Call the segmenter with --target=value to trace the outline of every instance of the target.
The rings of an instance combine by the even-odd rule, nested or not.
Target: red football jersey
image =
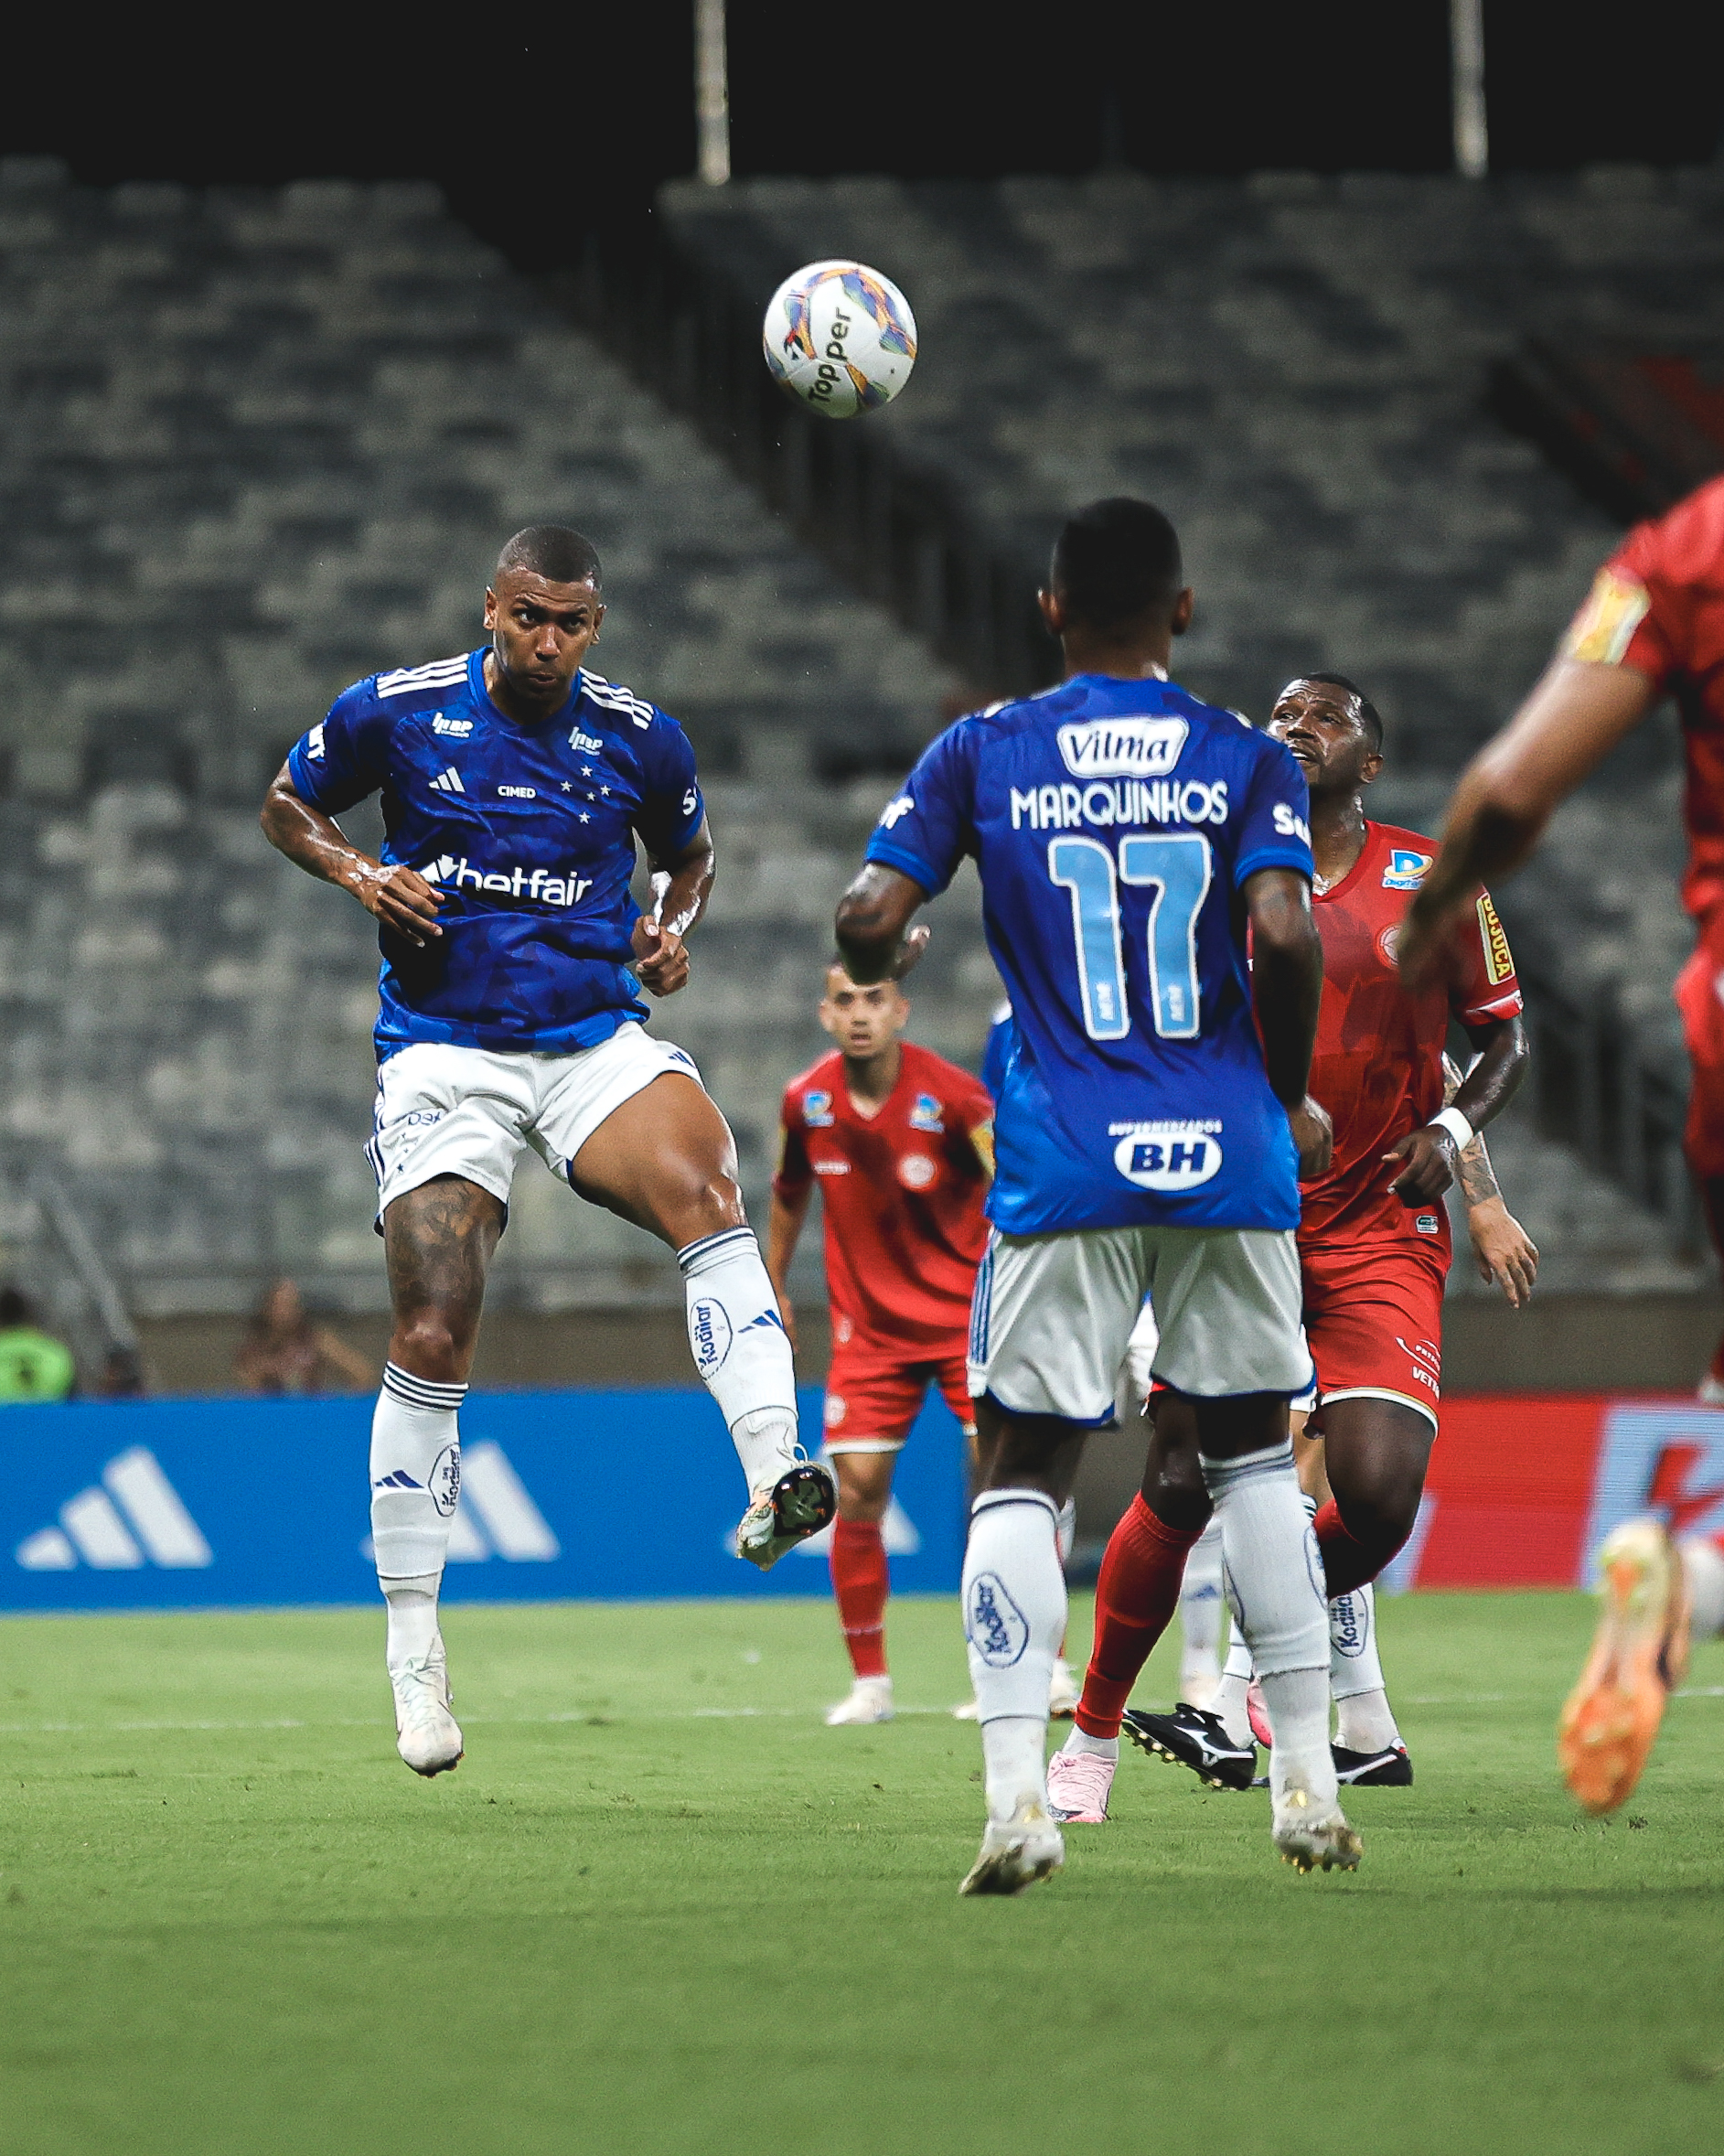
[[[1410,831],[1367,821],[1365,847],[1350,873],[1326,892],[1313,892],[1313,911],[1323,949],[1325,977],[1309,1091],[1330,1113],[1334,1130],[1333,1163],[1327,1175],[1301,1185],[1301,1244],[1319,1245],[1380,1238],[1423,1242],[1448,1259],[1451,1231],[1444,1205],[1408,1208],[1389,1189],[1395,1173],[1381,1158],[1397,1142],[1440,1112],[1444,1088],[1441,1057],[1451,1014],[1474,1025],[1518,1014],[1524,1007],[1507,940],[1488,894],[1482,894],[1455,937],[1449,981],[1413,998],[1400,985],[1393,959],[1402,916],[1435,857],[1437,842]]]
[[[1690,858],[1683,886],[1683,905],[1702,920],[1724,903],[1724,476],[1707,483],[1660,519],[1636,527],[1601,571],[1561,645],[1565,656],[1598,663],[1632,666],[1650,676],[1659,692],[1676,694],[1683,716],[1687,776],[1685,810]]]
[[[976,1078],[917,1045],[905,1042],[899,1078],[892,1093],[872,1118],[859,1113],[845,1089],[842,1056],[835,1050],[786,1087],[783,1104],[781,1156],[774,1193],[789,1201],[819,1181],[825,1217],[825,1261],[835,1333],[841,1341],[860,1336],[891,1348],[942,1346],[968,1328],[972,1288],[990,1230],[983,1212],[991,1139],[974,1135],[991,1129],[993,1100]]]

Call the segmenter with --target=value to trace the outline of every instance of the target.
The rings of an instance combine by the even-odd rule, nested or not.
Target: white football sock
[[[1294,1472],[1290,1440],[1278,1445],[1222,1461],[1200,1454],[1202,1473],[1222,1525],[1224,1560],[1237,1621],[1249,1646],[1276,1740],[1270,1762],[1271,1795],[1279,1798],[1289,1786],[1304,1789],[1321,1812],[1334,1805],[1337,1784],[1329,1743],[1328,1629],[1321,1557]]]
[[[435,1630],[435,1603],[461,1484],[457,1413],[467,1386],[420,1378],[387,1362],[371,1426],[370,1464],[372,1538],[380,1588],[392,1602],[398,1592],[429,1598],[432,1635]],[[410,1617],[403,1604],[402,1637],[419,1637],[423,1615]],[[391,1607],[390,1651],[392,1664],[397,1623]]]
[[[437,1640],[439,1626],[436,1594],[392,1582],[384,1584],[388,1610],[386,1663],[391,1671],[398,1669],[410,1661],[422,1660],[431,1650]]]
[[[1251,1650],[1236,1625],[1222,1677],[1206,1710],[1221,1721],[1231,1742],[1239,1746],[1255,1742],[1249,1724],[1247,1704],[1247,1690],[1254,1673]]]
[[[1049,1681],[1067,1616],[1065,1583],[1055,1544],[1057,1508],[1048,1496],[1024,1487],[984,1491],[972,1508],[962,1588],[969,1663],[983,1730],[990,1817],[1006,1818],[1029,1796],[1044,1802],[1044,1760]],[[990,1743],[989,1726],[998,1722],[1022,1722],[1025,1729]]]
[[[1332,1600],[1329,1605],[1331,1656],[1330,1682],[1338,1714],[1337,1742],[1347,1750],[1375,1754],[1400,1742],[1399,1732],[1388,1705],[1377,1646],[1374,1587],[1368,1583]]]
[[[1199,1706],[1208,1706],[1220,1680],[1219,1647],[1223,1605],[1221,1535],[1218,1518],[1213,1518],[1188,1556],[1182,1583],[1179,1608],[1182,1629],[1182,1647],[1179,1685],[1179,1699]]]
[[[1095,1737],[1082,1731],[1075,1722],[1061,1749],[1064,1753],[1076,1755],[1089,1754],[1118,1762],[1120,1739]]]
[[[753,1229],[743,1227],[704,1238],[677,1253],[684,1278],[689,1337],[697,1370],[726,1421],[751,1494],[772,1486],[798,1458],[798,1429],[793,1355]]]
[[[1678,1546],[1691,1603],[1691,1636],[1698,1640],[1709,1639],[1724,1629],[1724,1557],[1716,1542],[1698,1535],[1684,1538]]]

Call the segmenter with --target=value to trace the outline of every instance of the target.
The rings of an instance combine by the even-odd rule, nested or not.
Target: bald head
[[[597,552],[584,536],[567,526],[543,523],[520,530],[506,543],[498,557],[493,585],[509,571],[522,572],[553,585],[590,585],[595,592],[602,590],[602,572]]]

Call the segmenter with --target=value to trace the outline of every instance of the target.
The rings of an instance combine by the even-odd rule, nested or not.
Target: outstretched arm
[[[348,891],[386,927],[422,948],[443,933],[435,918],[443,896],[414,870],[404,864],[385,865],[351,844],[332,818],[307,803],[296,791],[284,764],[266,794],[259,820],[265,836],[275,848],[308,873]]]
[[[637,979],[651,994],[662,998],[679,991],[690,978],[691,966],[685,947],[686,939],[705,911],[715,874],[715,852],[705,819],[680,854],[667,862],[654,860],[650,882],[654,905],[636,924],[632,938]]]
[[[1481,883],[1514,873],[1530,854],[1555,810],[1647,713],[1655,694],[1653,680],[1635,667],[1558,659],[1506,727],[1474,757],[1457,785],[1438,859],[1408,908],[1397,953],[1403,981],[1416,992],[1440,975],[1444,934],[1472,902]]]
[[[926,925],[908,926],[928,895],[920,885],[901,873],[879,863],[865,864],[838,904],[834,935],[849,977],[860,986],[904,978],[919,959],[932,932]]]
[[[1270,867],[1247,877],[1242,895],[1251,930],[1253,997],[1270,1088],[1286,1110],[1300,1158],[1300,1175],[1306,1179],[1326,1172],[1333,1153],[1333,1132],[1327,1112],[1306,1094],[1323,978],[1322,946],[1311,911],[1310,886],[1304,876],[1293,870]]]
[[[1466,1207],[1470,1235],[1481,1279],[1498,1285],[1512,1308],[1521,1308],[1529,1301],[1537,1277],[1539,1254],[1529,1235],[1506,1208],[1483,1133],[1478,1132],[1460,1153],[1457,1178]],[[1463,1081],[1460,1070],[1445,1054],[1445,1104],[1454,1102]]]

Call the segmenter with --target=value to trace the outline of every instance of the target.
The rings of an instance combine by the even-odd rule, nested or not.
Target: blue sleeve
[[[900,791],[886,806],[866,848],[865,862],[891,867],[917,884],[931,896],[944,891],[965,855],[976,852],[973,821],[976,738],[971,722],[960,721],[939,736],[923,754]]]
[[[286,760],[289,778],[301,799],[327,814],[337,814],[380,789],[386,782],[390,717],[379,708],[370,680],[349,688],[338,697],[323,722],[310,729],[291,749]]]
[[[1255,754],[1239,814],[1232,879],[1236,889],[1258,870],[1274,867],[1290,868],[1312,881],[1314,874],[1310,838],[1308,786],[1301,769],[1284,744],[1258,734],[1251,743]]]
[[[693,747],[680,723],[657,709],[642,752],[643,799],[636,828],[655,861],[669,861],[680,854],[697,833],[705,815],[704,799],[698,781]]]

